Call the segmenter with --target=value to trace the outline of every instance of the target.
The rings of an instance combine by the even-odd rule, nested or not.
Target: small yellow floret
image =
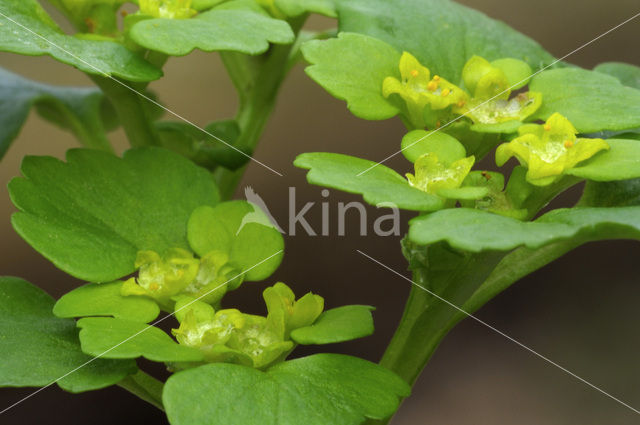
[[[570,140],[566,140],[564,143],[564,147],[568,149],[572,147],[573,147],[574,143],[574,142]]]
[[[428,90],[433,92],[434,91],[438,88],[438,84],[437,82],[432,80],[427,84],[427,88]]]
[[[434,81],[438,82],[440,81],[440,77],[439,75],[435,75],[433,78]]]
[[[417,77],[419,75],[419,71],[414,69],[410,71],[410,75],[413,77]]]
[[[549,124],[545,124],[544,126],[544,130],[546,131],[550,131],[551,130],[551,126]]]

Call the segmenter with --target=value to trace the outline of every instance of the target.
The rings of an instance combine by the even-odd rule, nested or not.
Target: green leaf
[[[133,272],[137,251],[144,250],[163,252],[170,248],[189,248],[186,234],[188,218],[194,209],[202,205],[215,205],[219,199],[218,191],[210,174],[179,155],[160,148],[142,148],[126,151],[123,158],[95,150],[77,149],[68,151],[66,163],[51,157],[26,157],[21,165],[24,178],[14,178],[9,185],[11,199],[20,211],[12,216],[13,228],[33,247],[61,269],[77,278],[93,282],[106,282],[115,280]]]
[[[199,350],[177,344],[172,338],[159,328],[138,322],[121,319],[101,317],[81,318],[76,324],[81,330],[79,336],[83,352],[96,356],[114,359],[133,359],[139,357],[144,357],[149,360],[159,362],[197,362],[203,360],[203,355]]]
[[[597,72],[573,68],[544,71],[533,78],[529,87],[533,91],[542,93],[543,99],[542,105],[532,118],[537,119],[546,119],[554,113],[559,113],[567,117],[580,133],[593,133],[604,130],[622,130],[640,127],[640,90],[633,89],[622,85],[619,80],[613,77]]]
[[[88,316],[108,316],[146,323],[155,319],[160,311],[158,305],[153,301],[147,298],[121,295],[122,281],[98,284],[91,283],[75,289],[61,297],[54,306],[53,312],[57,317],[70,318]]]
[[[587,181],[582,197],[579,203],[582,206],[606,207],[625,206],[636,206],[640,205],[640,178],[627,180],[608,182],[603,182]]]
[[[435,153],[440,161],[449,164],[466,156],[466,151],[463,145],[453,137],[440,131],[429,132],[422,130],[416,130],[408,133],[402,138],[401,146],[403,155],[410,161],[415,163],[419,157],[427,153]]]
[[[607,151],[602,152],[572,169],[566,171],[567,174],[591,180],[600,181],[604,181],[625,180],[635,178],[640,178],[640,142],[636,140],[612,139],[607,139],[606,142],[611,148]]]
[[[252,55],[256,55],[265,52],[269,47],[269,43],[286,44],[294,42],[294,35],[288,24],[284,21],[271,18],[249,10],[235,10],[213,9],[190,19],[149,19],[138,22],[131,28],[129,35],[133,41],[146,48],[174,56],[185,56],[196,48],[205,51],[236,51]]]
[[[203,425],[226,424],[261,425],[267,424],[290,425],[306,424],[311,425],[358,425],[367,418],[382,419],[390,416],[398,407],[398,397],[407,397],[410,391],[406,383],[383,367],[358,358],[334,354],[319,354],[282,363],[263,372],[243,366],[227,364],[211,364],[177,373],[168,379],[163,392],[163,402],[171,425]]]
[[[305,58],[312,65],[306,68],[306,73],[315,81],[338,99],[345,100],[350,111],[355,115],[361,118],[371,120],[381,120],[390,118],[398,114],[401,110],[383,96],[382,87],[385,78],[391,76],[400,77],[399,64],[401,53],[386,43],[371,37],[359,34],[341,33],[336,39],[323,40],[313,40],[303,44],[302,51]]]
[[[307,176],[307,181],[312,184],[333,188],[351,193],[361,194],[366,202],[375,206],[393,206],[404,209],[420,211],[429,211],[442,208],[444,204],[442,199],[438,197],[409,186],[408,181],[391,169],[383,165],[378,165],[374,162],[346,155],[331,153],[304,153],[296,158],[294,165],[298,167],[310,170]]]
[[[210,123],[204,129],[218,138],[211,137],[205,133],[189,124],[181,122],[159,122],[155,124],[160,134],[162,146],[190,159],[197,164],[209,169],[219,166],[234,170],[239,168],[247,163],[252,152],[242,147],[236,146],[236,150],[219,141],[221,140],[234,146],[240,134],[240,128],[235,120],[226,120]]]
[[[18,278],[2,277],[0,281],[0,350],[2,354],[0,365],[0,386],[22,387],[45,386],[55,381],[63,389],[73,392],[79,392],[103,388],[117,383],[128,375],[136,372],[137,368],[133,361],[95,360],[81,352],[74,320],[56,318],[51,311],[55,302],[48,294],[30,283]]]
[[[544,65],[552,62],[553,58],[539,44],[501,22],[492,19],[480,12],[448,0],[342,0],[337,2],[340,30],[365,34],[383,40],[401,51],[408,51],[418,58],[420,62],[434,73],[444,77],[455,84],[461,81],[461,72],[466,62],[474,55],[481,56],[490,61],[508,57],[523,60],[535,69],[539,69]]]
[[[231,261],[240,267],[242,271],[246,271],[245,280],[254,281],[263,280],[272,274],[280,264],[283,257],[284,241],[282,236],[259,206],[243,201],[232,201],[222,203],[214,207],[203,206],[195,210],[188,221],[188,237],[191,248],[201,257],[214,250],[220,251],[228,254]]]
[[[0,16],[0,51],[9,52],[32,56],[49,55],[59,61],[73,66],[84,72],[99,75],[106,75],[123,78],[132,81],[151,81],[162,77],[162,71],[152,65],[119,43],[111,41],[83,38],[66,35],[62,31],[48,15],[36,0],[0,1],[0,11],[6,18]]]
[[[275,0],[274,4],[278,10],[282,11],[286,16],[298,16],[304,13],[310,12],[311,13],[316,13],[330,17],[336,18],[335,2],[332,0]]]
[[[473,252],[488,250],[506,251],[521,246],[537,248],[556,241],[577,238],[597,239],[618,238],[640,239],[640,207],[626,207],[622,208],[579,208],[554,210],[544,215],[534,222],[524,222],[511,218],[473,209],[461,208],[444,210],[412,219],[410,223],[409,237],[413,242],[424,245],[445,241],[455,248]]]
[[[306,345],[319,344],[328,344],[342,342],[364,337],[373,334],[374,330],[373,319],[371,313],[374,309],[373,307],[361,305],[349,305],[332,309],[324,312],[320,316],[311,326],[304,327],[296,329],[291,332],[291,339],[300,344]]]
[[[637,89],[640,89],[640,67],[629,64],[616,62],[608,62],[600,64],[593,69],[594,71],[610,75],[618,79],[623,85]]]
[[[93,88],[67,87],[56,87],[29,80],[8,71],[0,68],[0,159],[4,155],[29,115],[30,107],[35,106],[46,113],[46,117],[57,118],[54,123],[73,132],[81,141],[93,147],[110,149],[109,143],[104,135],[105,129],[102,123],[102,114],[107,105],[100,91]]]

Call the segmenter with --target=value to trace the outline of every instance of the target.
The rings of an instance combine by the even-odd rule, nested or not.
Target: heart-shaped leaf
[[[384,97],[382,91],[383,82],[386,77],[393,76],[399,77],[399,64],[401,53],[388,44],[375,38],[360,34],[340,33],[337,38],[324,41],[316,40],[309,41],[303,45],[302,49],[305,59],[312,65],[306,68],[306,73],[332,95],[339,99],[345,100],[350,111],[355,115],[363,119],[376,120],[388,119],[398,114],[400,109]]]
[[[318,318],[312,325],[296,329],[291,332],[291,338],[296,342],[303,345],[320,344],[328,344],[342,342],[364,337],[373,334],[374,330],[373,319],[371,313],[374,309],[373,307],[361,305],[350,305],[332,309],[324,312]]]
[[[263,280],[272,274],[280,264],[283,258],[284,240],[277,228],[272,224],[266,214],[256,205],[243,201],[232,201],[222,203],[214,207],[203,206],[195,210],[188,221],[188,235],[190,246],[198,255],[203,256],[214,250],[223,252],[229,255],[229,260],[240,267],[241,271],[246,271],[245,280],[254,281]]]
[[[443,199],[412,187],[408,184],[407,180],[391,169],[383,165],[378,165],[374,162],[346,155],[331,153],[305,153],[296,158],[294,165],[298,167],[310,170],[307,177],[309,183],[333,188],[351,193],[355,193],[363,195],[365,201],[374,206],[393,206],[404,209],[420,211],[430,211],[442,208],[444,204]]]
[[[390,44],[400,51],[408,51],[434,73],[442,76],[455,84],[460,83],[462,70],[466,62],[474,55],[481,56],[490,61],[505,58],[512,58],[524,60],[535,70],[553,61],[553,57],[534,41],[504,24],[488,17],[482,13],[449,0],[350,0],[337,2],[340,31],[360,33],[375,37]]]
[[[234,9],[230,10],[222,9],[213,9],[198,15],[192,19],[150,19],[142,20],[134,25],[129,32],[130,38],[143,47],[174,56],[183,56],[196,49],[207,51],[236,51],[248,54],[255,55],[265,52],[269,47],[269,43],[284,44],[293,42],[295,36],[288,24],[284,21],[271,18],[249,10]]]
[[[623,85],[634,88],[640,89],[640,67],[629,64],[616,62],[608,62],[600,64],[593,69],[594,71],[610,75],[618,79]]]
[[[57,317],[70,318],[89,316],[108,316],[146,323],[155,319],[160,311],[158,305],[150,299],[142,297],[126,296],[121,296],[122,281],[98,284],[91,283],[78,288],[62,296],[56,303],[52,311]]]
[[[92,88],[70,87],[57,87],[32,81],[0,68],[0,159],[5,154],[11,143],[18,134],[28,116],[32,106],[36,106],[46,118],[51,118],[54,123],[74,133],[78,139],[89,146],[104,149],[111,149],[109,143],[105,136],[105,129],[103,125],[103,111],[108,107],[100,91]]]
[[[197,362],[203,360],[203,355],[199,350],[178,344],[172,338],[159,328],[134,321],[113,318],[99,317],[81,318],[76,324],[81,330],[79,335],[83,353],[110,359],[133,359],[139,357],[144,357],[155,362]]]
[[[181,156],[161,148],[141,148],[127,151],[122,158],[96,150],[79,149],[68,151],[66,163],[52,157],[25,157],[22,166],[23,178],[15,178],[8,184],[12,201],[21,211],[12,216],[12,223],[17,232],[33,247],[65,272],[81,279],[93,282],[106,282],[115,280],[133,272],[137,251],[144,250],[163,252],[171,247],[189,249],[186,232],[188,219],[194,209],[202,205],[215,205],[219,199],[218,191],[209,173]]]
[[[398,408],[398,397],[407,397],[410,391],[408,385],[393,373],[378,365],[358,358],[333,354],[319,354],[282,363],[263,372],[247,367],[229,364],[211,364],[177,373],[168,379],[163,392],[163,402],[171,425],[197,425],[232,424],[255,425],[273,424],[284,425],[298,425],[303,423],[309,425],[358,425],[367,418],[382,419],[391,415]]]
[[[534,222],[524,222],[511,218],[479,210],[463,208],[448,209],[415,218],[410,221],[409,237],[413,242],[424,245],[446,240],[454,248],[475,252],[487,250],[505,251],[521,246],[537,248],[556,241],[577,238],[592,240],[620,238],[640,239],[640,207],[622,207],[618,208],[579,208],[554,210],[544,215]]]
[[[150,64],[121,44],[111,41],[82,38],[66,35],[61,30],[36,0],[0,1],[0,22],[0,51],[9,52],[32,56],[49,55],[57,60],[75,67],[82,71],[91,74],[116,76],[132,81],[151,81],[162,77],[162,71]]]
[[[529,89],[533,91],[542,93],[543,99],[542,105],[532,118],[545,120],[555,113],[559,113],[568,118],[580,133],[593,133],[604,130],[622,130],[640,127],[640,91],[623,85],[618,79],[598,72],[574,68],[543,71],[532,79]]]
[[[117,383],[128,375],[136,372],[137,368],[133,361],[123,361],[99,359],[93,360],[81,351],[74,320],[56,318],[52,313],[54,301],[48,294],[30,283],[18,278],[2,277],[0,281],[0,350],[2,354],[0,365],[0,386],[22,387],[45,386],[55,381],[61,388],[73,392],[79,392],[103,388]]]

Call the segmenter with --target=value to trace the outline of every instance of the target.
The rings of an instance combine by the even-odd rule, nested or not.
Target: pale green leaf
[[[116,281],[108,283],[91,283],[75,289],[61,297],[56,303],[52,311],[57,317],[70,318],[88,316],[108,316],[146,323],[155,319],[160,311],[158,305],[152,300],[144,297],[126,296],[121,296],[122,281]]]
[[[332,0],[275,0],[274,3],[277,9],[281,11],[288,16],[298,16],[304,13],[316,13],[330,17],[336,18],[335,2]]]
[[[174,56],[181,56],[186,55],[195,49],[206,51],[235,51],[253,55],[265,52],[269,47],[269,43],[286,44],[294,41],[294,35],[288,24],[284,21],[271,18],[249,10],[231,9],[212,9],[191,19],[149,19],[138,22],[131,28],[129,35],[133,41],[146,48]]]
[[[335,153],[305,153],[296,158],[294,165],[298,167],[310,170],[307,177],[309,183],[336,189],[351,193],[361,194],[366,202],[375,206],[393,206],[404,209],[420,211],[428,211],[440,209],[444,206],[443,199],[409,186],[408,181],[391,169],[383,165],[379,165],[372,161]]]
[[[162,330],[154,326],[147,325],[143,323],[121,319],[102,317],[81,318],[76,324],[80,329],[80,340],[83,352],[107,359],[133,359],[139,357],[158,362],[197,362],[203,360],[203,355],[199,350],[181,345],[176,342]]]
[[[435,131],[429,132],[422,130],[415,130],[406,134],[403,138],[401,144],[402,153],[410,162],[416,162],[419,157],[427,153],[435,153],[438,159],[444,163],[449,164],[466,156],[466,151],[463,145],[453,137],[440,131]]]
[[[371,313],[374,309],[373,307],[361,305],[349,305],[328,310],[321,314],[317,320],[310,326],[298,328],[291,332],[291,339],[297,343],[305,345],[320,344],[328,344],[342,342],[364,337],[373,334],[374,330],[373,319]]]
[[[350,111],[360,118],[372,120],[381,120],[391,118],[399,113],[400,109],[382,95],[382,86],[385,78],[391,76],[400,77],[399,64],[401,53],[386,43],[371,37],[359,34],[341,33],[337,38],[322,41],[318,40],[309,41],[302,46],[302,51],[305,58],[311,65],[305,69],[308,75],[332,95],[341,100],[345,100]]]
[[[272,274],[280,264],[283,258],[284,240],[278,229],[271,222],[264,212],[256,205],[243,201],[228,201],[213,207],[204,206],[195,210],[188,221],[188,235],[190,246],[198,255],[203,256],[212,251],[216,250],[228,254],[231,261],[240,267],[240,271],[246,271],[245,280],[254,281],[263,280]]]

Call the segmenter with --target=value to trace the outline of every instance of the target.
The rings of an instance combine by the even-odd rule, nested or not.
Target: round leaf
[[[402,53],[383,41],[362,34],[340,33],[337,38],[323,41],[313,40],[306,43],[301,47],[305,59],[312,65],[306,68],[306,73],[332,95],[341,100],[345,100],[350,111],[355,115],[361,118],[371,120],[381,120],[390,118],[398,114],[400,110],[382,95],[382,86],[385,78],[391,76],[400,77],[398,65]]]
[[[127,151],[123,158],[93,150],[79,149],[68,151],[66,163],[52,157],[26,157],[22,164],[22,172],[25,177],[12,179],[9,186],[12,201],[20,211],[11,218],[14,228],[29,244],[64,271],[78,278],[93,282],[109,282],[134,272],[134,263],[138,250],[162,252],[170,248],[189,248],[186,234],[188,218],[194,209],[202,205],[215,205],[220,198],[210,173],[177,154],[158,148],[141,148]]]
[[[401,144],[403,154],[410,162],[416,162],[419,157],[427,153],[435,153],[439,161],[449,164],[466,156],[466,151],[463,145],[453,137],[445,133],[438,131],[429,132],[422,130],[415,130],[406,134],[403,138]]]
[[[245,279],[251,281],[263,280],[272,274],[280,264],[284,253],[275,254],[284,249],[284,241],[282,236],[262,210],[256,205],[243,201],[231,201],[222,203],[214,207],[203,206],[195,210],[189,219],[188,228],[188,236],[191,247],[198,255],[203,256],[215,249],[229,254],[230,260],[246,272]]]
[[[393,373],[378,365],[358,358],[333,354],[320,354],[282,363],[263,372],[247,367],[229,364],[211,364],[180,372],[170,377],[164,387],[163,402],[171,425],[207,425],[230,424],[255,425],[273,424],[284,425],[358,425],[367,418],[382,419],[391,415],[398,407],[398,397],[406,397],[409,393],[409,386]]]

